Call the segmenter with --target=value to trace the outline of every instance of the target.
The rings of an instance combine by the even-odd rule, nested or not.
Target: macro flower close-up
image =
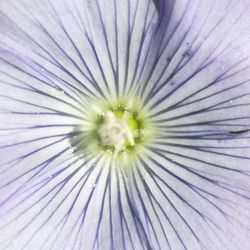
[[[250,250],[250,2],[245,0],[35,0],[0,0],[0,250],[243,250]]]

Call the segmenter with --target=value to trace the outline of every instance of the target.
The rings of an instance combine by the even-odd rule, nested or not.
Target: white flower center
[[[124,115],[124,117],[120,119],[115,116],[112,111],[108,111],[103,115],[104,121],[103,123],[102,123],[97,131],[100,137],[101,141],[104,146],[113,146],[114,148],[114,157],[116,157],[121,150],[122,150],[124,146],[126,141],[128,142],[130,146],[134,146],[135,144],[134,137],[132,132],[125,117]]]

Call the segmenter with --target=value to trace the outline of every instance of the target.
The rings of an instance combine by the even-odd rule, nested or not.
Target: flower
[[[169,0],[42,0],[25,1],[5,0],[0,3],[0,219],[1,249],[99,249],[103,250],[178,249],[249,249],[250,212],[250,143],[249,138],[250,120],[249,25],[249,1]]]

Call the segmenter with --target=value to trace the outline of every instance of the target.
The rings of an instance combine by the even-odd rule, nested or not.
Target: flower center
[[[131,161],[137,154],[142,152],[145,147],[150,143],[153,137],[154,131],[152,124],[148,119],[148,110],[141,103],[138,97],[134,96],[127,96],[127,97],[116,99],[110,99],[106,102],[97,102],[89,105],[86,114],[86,123],[79,127],[76,127],[73,133],[75,135],[70,142],[74,152],[84,155],[102,155],[109,158],[106,159],[114,159],[119,162],[119,166],[131,163]]]
[[[138,137],[138,125],[136,120],[130,112],[124,111],[113,112],[109,110],[109,111],[105,112],[103,116],[103,121],[97,129],[97,134],[99,135],[100,141],[102,146],[108,146],[113,147],[114,157],[117,157],[118,153],[124,150],[128,147],[132,147],[135,146],[135,138]]]

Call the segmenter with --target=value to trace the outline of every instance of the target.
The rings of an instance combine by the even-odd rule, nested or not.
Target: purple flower
[[[192,250],[248,250],[250,245],[250,131],[250,2],[245,0],[56,0],[1,0],[0,5],[0,249],[19,250],[23,249],[110,250],[179,250],[183,249]]]

